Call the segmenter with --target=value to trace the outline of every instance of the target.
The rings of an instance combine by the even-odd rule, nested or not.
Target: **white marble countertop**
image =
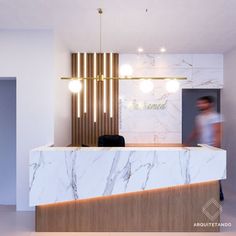
[[[94,147],[41,147],[34,149],[30,152],[30,184],[29,188],[30,200],[30,206],[40,205],[79,199],[85,199],[95,197],[124,193],[133,192],[166,187],[224,179],[226,178],[226,152],[225,150],[212,147],[205,145],[198,147]]]

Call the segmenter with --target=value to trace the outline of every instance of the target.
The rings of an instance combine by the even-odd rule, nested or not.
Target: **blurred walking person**
[[[219,148],[221,147],[222,125],[223,120],[221,115],[215,111],[214,106],[214,98],[211,96],[204,96],[197,99],[196,105],[200,113],[196,116],[195,121],[195,126],[187,142],[188,145],[192,143],[193,141],[197,141],[200,144],[205,144]],[[222,189],[221,182],[219,182],[220,184],[220,200],[223,201],[224,197]]]

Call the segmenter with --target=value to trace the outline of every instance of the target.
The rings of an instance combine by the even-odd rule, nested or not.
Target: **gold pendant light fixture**
[[[114,80],[112,79],[119,80],[142,80],[146,79],[157,80],[185,80],[188,78],[184,77],[146,77],[140,76],[132,77],[132,74],[133,70],[131,66],[127,64],[121,66],[120,71],[121,76],[116,76],[114,77],[112,71],[109,76],[106,75],[106,71],[104,69],[103,73],[95,74],[95,72],[93,77],[87,77],[85,72],[83,77],[80,76],[76,77],[61,77],[61,79],[66,80],[76,81],[89,80],[95,80],[99,81]],[[102,54],[102,17],[103,11],[100,7],[97,10],[100,17],[100,54]],[[94,68],[96,68],[96,53],[94,53]],[[105,52],[103,57],[104,59],[104,65],[106,65],[106,59]],[[110,63],[112,69],[112,54],[111,52],[110,59]],[[84,65],[84,69],[86,72],[86,59]],[[86,58],[86,53],[84,53],[84,54]],[[76,87],[80,88],[80,85]]]
[[[107,87],[109,82],[110,103],[110,117],[113,117],[112,110],[112,106],[113,102],[112,100],[113,94],[113,80],[142,80],[140,85],[141,89],[144,93],[152,91],[153,85],[151,80],[166,80],[166,88],[169,93],[177,92],[180,86],[178,80],[186,80],[186,77],[142,77],[144,76],[136,77],[132,77],[133,69],[130,65],[126,64],[120,66],[119,76],[114,76],[113,71],[113,57],[112,53],[109,53],[109,61],[107,62],[107,53],[102,53],[102,17],[103,11],[100,7],[97,10],[100,18],[99,37],[99,47],[100,51],[99,55],[96,53],[94,53],[93,58],[93,76],[88,76],[87,71],[87,53],[83,53],[83,76],[81,76],[80,69],[81,64],[80,61],[80,55],[78,52],[78,70],[77,77],[62,77],[61,79],[70,81],[69,88],[72,93],[78,93],[78,106],[80,106],[79,98],[79,94],[82,88],[83,90],[84,112],[85,114],[87,111],[87,86],[88,80],[93,80],[94,96],[93,95],[94,101],[94,122],[96,122],[97,92],[97,82],[103,82],[103,89],[104,97],[106,97]],[[103,58],[103,70],[97,71],[98,64],[97,56],[100,56]],[[106,98],[103,102],[103,108],[105,114],[107,110]],[[107,63],[110,65],[109,75],[107,74],[106,67]],[[83,82],[83,89],[82,87],[82,80]],[[77,115],[80,117],[80,114]]]

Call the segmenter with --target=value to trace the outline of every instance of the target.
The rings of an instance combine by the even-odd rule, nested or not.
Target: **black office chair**
[[[99,136],[98,141],[98,147],[125,147],[125,140],[123,136],[117,135],[101,135],[103,136]]]

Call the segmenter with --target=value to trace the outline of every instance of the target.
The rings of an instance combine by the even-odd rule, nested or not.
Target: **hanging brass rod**
[[[147,79],[154,80],[183,80],[187,80],[187,77],[111,77],[113,78],[107,77],[108,78],[100,77],[96,77],[98,78],[92,77],[85,77],[87,78],[79,77],[61,77],[62,80],[92,80],[96,79],[97,80],[109,80],[113,79],[120,80],[149,80]]]

